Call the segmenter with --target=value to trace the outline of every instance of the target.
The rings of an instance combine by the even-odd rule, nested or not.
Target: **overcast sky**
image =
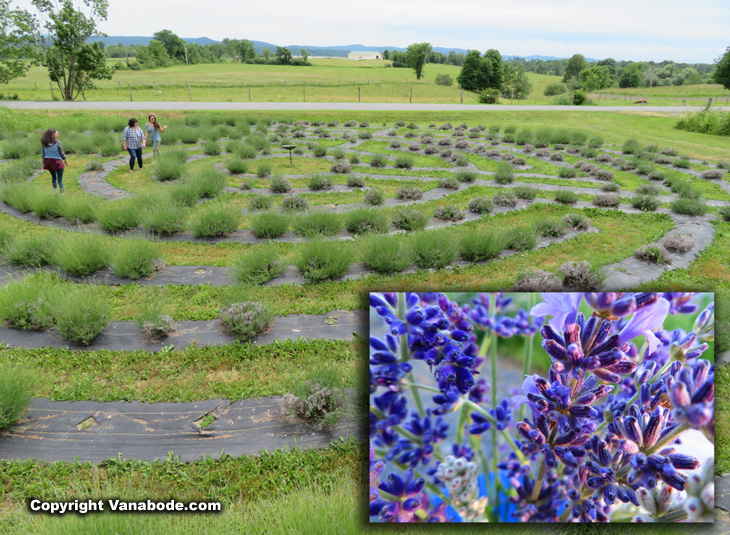
[[[490,0],[376,0],[353,2],[314,0],[235,1],[229,0],[109,0],[109,20],[100,22],[99,29],[109,35],[148,36],[162,29],[169,29],[182,37],[209,37],[220,41],[224,37],[264,41],[279,45],[313,45],[324,46],[357,44],[385,47],[405,47],[414,42],[430,42],[433,46],[485,50],[496,47],[502,54],[569,57],[576,52],[597,60],[608,57],[631,60],[673,60],[681,62],[712,62],[730,46],[730,0],[697,0],[693,2],[669,0],[606,0],[599,2],[588,0],[520,0],[513,2]],[[27,8],[31,0],[14,0],[13,5]]]

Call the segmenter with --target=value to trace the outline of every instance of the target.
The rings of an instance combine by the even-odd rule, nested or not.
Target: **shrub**
[[[730,206],[726,206],[719,208],[718,212],[721,217],[722,217],[724,221],[730,221]]]
[[[19,183],[12,183],[0,188],[0,199],[7,204],[12,206],[22,212],[31,212],[30,198],[36,191],[36,186],[29,182],[21,182]]]
[[[672,211],[679,214],[697,216],[704,215],[708,208],[702,200],[695,198],[679,198],[674,201],[671,206]]]
[[[479,198],[474,198],[469,201],[468,206],[469,211],[480,214],[489,213],[493,210],[494,206],[494,202],[490,199],[486,197],[477,197]]]
[[[413,255],[411,250],[402,238],[395,236],[372,236],[364,243],[363,263],[367,268],[381,274],[391,274],[401,272],[408,268],[413,262]]]
[[[593,204],[597,206],[606,207],[617,207],[619,204],[619,197],[614,193],[607,192],[598,194],[593,197]]]
[[[306,245],[296,263],[298,269],[303,278],[309,282],[322,282],[328,280],[335,280],[343,277],[352,262],[352,254],[348,248],[344,248],[339,244],[328,242],[313,241]]]
[[[505,184],[512,183],[514,179],[512,168],[508,163],[501,162],[497,164],[497,168],[495,172],[494,179],[497,184]]]
[[[478,99],[479,103],[486,104],[497,104],[499,101],[500,90],[496,89],[486,89],[481,91],[478,95]]]
[[[428,217],[423,213],[417,210],[401,209],[394,213],[392,223],[395,228],[409,232],[423,230],[428,222]]]
[[[487,261],[497,257],[505,247],[506,244],[505,235],[490,231],[476,231],[465,233],[460,242],[460,254],[463,259],[470,262],[478,262]]]
[[[590,264],[586,261],[579,262],[566,262],[558,268],[558,274],[563,277],[563,286],[567,289],[577,291],[583,291],[596,290],[600,289],[604,278],[595,270],[591,269]]]
[[[0,397],[0,432],[10,429],[19,419],[29,404],[32,398],[35,380],[33,371],[23,366],[4,360],[0,362]]]
[[[155,306],[145,306],[137,316],[135,320],[142,331],[143,337],[147,340],[154,341],[169,335],[177,330],[177,325],[170,316],[163,313],[163,311]]]
[[[323,191],[332,189],[333,186],[331,181],[326,176],[318,175],[313,175],[308,182],[308,187],[313,191]],[[347,165],[349,168],[349,163]]]
[[[369,189],[365,194],[364,203],[369,205],[376,206],[383,205],[385,201],[384,195],[382,191],[378,189]]]
[[[349,157],[349,161],[351,165],[359,164],[361,160],[359,155],[355,153],[356,154],[351,154]]]
[[[273,213],[266,213],[253,217],[251,220],[252,233],[259,239],[274,239],[279,237],[285,233],[289,225],[289,218],[284,215]]]
[[[451,76],[447,74],[437,74],[435,78],[435,84],[449,87],[453,84],[453,80]]]
[[[30,138],[19,139],[15,138],[10,138],[5,141],[2,146],[2,156],[4,159],[17,160],[31,156],[40,152],[40,143]]]
[[[116,246],[112,255],[110,266],[116,275],[120,277],[136,280],[149,275],[155,270],[156,263],[160,258],[159,250],[155,244],[144,240],[124,240],[122,243]]]
[[[71,275],[86,276],[96,271],[104,268],[108,265],[109,259],[103,243],[98,236],[85,234],[69,233],[60,238],[54,246],[51,256],[51,262],[55,265]]]
[[[458,243],[449,232],[437,231],[428,231],[414,234],[411,239],[412,250],[415,264],[422,269],[441,269],[449,265],[455,260],[459,253],[459,247]]]
[[[154,176],[157,180],[162,181],[178,180],[182,177],[185,170],[185,163],[177,160],[174,155],[169,156],[165,153],[161,153],[154,167]]]
[[[589,228],[590,222],[588,218],[579,214],[571,213],[564,216],[563,221],[570,227],[577,230],[586,230]]]
[[[387,232],[389,227],[389,223],[384,215],[377,211],[368,209],[361,209],[350,212],[347,216],[345,225],[348,231],[356,235],[369,234],[367,233],[379,234]]]
[[[651,195],[659,195],[659,189],[657,185],[651,184],[643,184],[636,189],[636,194]]]
[[[493,200],[496,205],[508,207],[516,207],[519,202],[514,192],[505,190],[494,194]]]
[[[661,244],[668,250],[680,253],[686,253],[694,247],[694,241],[691,236],[684,234],[674,234],[676,235],[665,237]]]
[[[257,149],[253,146],[248,144],[244,144],[239,147],[236,151],[237,156],[242,159],[254,159],[257,154]]]
[[[9,263],[29,267],[38,267],[49,264],[52,260],[52,254],[55,247],[50,236],[29,235],[31,236],[20,236],[11,242],[5,245],[5,257]]]
[[[558,176],[562,178],[575,178],[577,175],[577,171],[578,170],[573,167],[560,167],[558,170]]]
[[[292,186],[288,180],[280,176],[274,176],[270,181],[269,188],[272,193],[282,194],[286,193],[290,193],[292,190]]]
[[[363,131],[359,132],[357,137],[360,139],[367,140],[372,138],[372,133],[368,131]]]
[[[460,169],[456,171],[454,177],[460,182],[467,183],[471,183],[475,181],[478,175],[476,171],[470,170]]]
[[[403,201],[416,201],[422,199],[423,195],[423,191],[421,189],[414,187],[403,187],[398,190],[396,194],[396,199]]]
[[[290,211],[302,211],[308,208],[309,204],[306,198],[299,196],[295,195],[291,195],[283,199],[281,206],[283,210]]]
[[[286,266],[281,263],[278,252],[272,248],[267,248],[253,252],[250,252],[238,258],[234,263],[232,269],[233,279],[237,282],[243,284],[261,285],[283,274],[286,270]]]
[[[101,203],[94,208],[94,216],[102,229],[108,232],[119,232],[131,229],[137,227],[140,221],[140,216],[136,200],[130,199],[125,199],[117,201],[112,201]]]
[[[49,189],[42,189],[36,188],[29,191],[26,201],[29,208],[38,218],[43,219],[56,217],[60,215],[59,208],[59,196]]]
[[[613,180],[614,176],[613,172],[609,170],[598,168],[597,168],[593,176],[597,179],[599,180],[608,181]]]
[[[536,188],[528,186],[518,186],[513,189],[516,197],[520,199],[527,200],[532,200],[536,198],[538,191]]]
[[[631,138],[626,141],[622,147],[622,152],[625,154],[632,154],[636,156],[640,155],[643,151],[642,145],[635,139]]]
[[[205,142],[203,146],[203,150],[204,154],[211,156],[215,156],[220,155],[221,149],[217,141],[210,140]]]
[[[87,171],[103,171],[103,163],[97,160],[93,160],[93,161],[87,163]]]
[[[233,233],[238,229],[241,219],[241,215],[240,208],[215,203],[208,206],[203,206],[193,218],[191,224],[191,231],[195,237],[218,237],[227,235]]]
[[[505,237],[506,243],[506,247],[512,250],[519,251],[525,251],[534,249],[538,242],[538,234],[533,229],[524,227],[516,227],[508,230]]]
[[[579,90],[575,90],[573,93],[573,105],[580,106],[584,104],[587,100],[587,94],[584,92]]]
[[[563,288],[562,282],[555,274],[541,270],[534,270],[532,271],[524,271],[519,273],[513,286],[512,290],[518,292],[561,292]]]
[[[619,184],[615,182],[608,182],[604,184],[603,184],[600,189],[605,192],[617,192],[621,189]]]
[[[306,215],[296,218],[293,225],[293,229],[298,233],[310,239],[319,236],[331,236],[336,235],[341,230],[342,224],[339,216],[334,213],[320,212]]]
[[[339,374],[334,368],[320,367],[315,372],[310,372],[306,380],[295,387],[292,394],[287,394],[280,399],[279,409],[283,416],[294,414],[307,421],[314,422],[324,429],[328,429],[337,423],[341,415],[345,401],[345,396],[341,378]]]
[[[110,312],[110,307],[97,295],[92,287],[84,285],[70,287],[58,288],[49,297],[49,311],[52,327],[59,332],[64,339],[86,346],[90,345],[106,327]]]
[[[674,161],[674,166],[678,168],[690,169],[690,161],[687,159],[683,158],[679,158]]]
[[[263,195],[254,195],[249,201],[249,210],[261,210],[270,209],[272,205],[273,201],[270,197]]]
[[[141,209],[140,214],[140,221],[143,227],[149,232],[156,235],[171,235],[181,231],[184,226],[183,222],[185,217],[183,208],[175,204],[169,199],[162,197],[157,201]]]
[[[48,309],[47,296],[57,283],[48,276],[27,276],[6,286],[0,294],[0,323],[5,322],[14,327],[21,329],[40,330],[50,326],[50,314]]]
[[[372,167],[381,168],[386,166],[388,162],[387,157],[381,154],[373,154],[370,159],[370,164]]]
[[[272,174],[272,168],[270,162],[261,161],[257,166],[256,171],[256,175],[260,178],[264,178]]]
[[[665,180],[665,176],[660,172],[655,171],[650,173],[647,177],[649,180],[656,181],[661,181]]]
[[[403,169],[411,169],[413,166],[413,158],[407,155],[398,155],[395,160],[394,165],[396,168]]]
[[[542,93],[546,96],[555,96],[565,93],[569,90],[566,85],[560,82],[554,82],[547,85]]]
[[[554,152],[550,154],[550,160],[553,161],[560,161],[560,162],[564,161],[564,155],[560,152]]]
[[[723,177],[723,172],[718,169],[709,169],[701,172],[700,177],[707,180],[720,179]]]
[[[445,205],[437,208],[434,212],[434,217],[437,219],[447,221],[459,221],[465,219],[465,213],[456,206],[454,205]]]
[[[273,315],[271,311],[262,304],[253,302],[239,302],[225,306],[220,309],[220,319],[224,329],[230,334],[241,340],[248,341],[268,330],[273,319]]]
[[[561,220],[541,220],[534,226],[535,230],[541,237],[559,237],[565,234],[566,230],[566,224]]]
[[[658,199],[654,196],[650,195],[635,195],[632,199],[632,206],[643,211],[654,211],[658,208],[660,204]]]
[[[204,168],[185,179],[185,185],[195,191],[199,198],[214,198],[222,192],[227,182],[226,175],[214,168]]]
[[[240,158],[228,158],[224,163],[225,168],[232,174],[242,174],[248,172],[248,163]]]
[[[347,181],[347,186],[352,187],[360,188],[365,187],[365,179],[361,177],[352,176],[348,176]]]
[[[453,190],[458,190],[460,186],[460,182],[454,177],[446,177],[440,179],[440,187]]]
[[[672,259],[670,254],[662,245],[653,245],[636,249],[634,256],[639,259],[650,262],[664,264],[670,264]]]
[[[559,203],[564,204],[575,204],[578,200],[578,196],[575,192],[568,190],[559,190],[555,192],[554,200]]]
[[[463,155],[458,155],[455,160],[455,165],[459,167],[465,167],[469,165],[469,161],[467,157]]]

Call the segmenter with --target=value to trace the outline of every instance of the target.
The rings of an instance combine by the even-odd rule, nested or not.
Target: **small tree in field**
[[[0,83],[8,83],[11,79],[23,76],[28,71],[28,62],[23,58],[28,54],[33,41],[32,36],[33,20],[29,13],[19,9],[11,9],[8,0],[0,0]]]
[[[447,74],[438,74],[435,78],[435,84],[449,87],[453,84],[453,80],[451,76]]]
[[[408,46],[405,56],[406,64],[415,71],[417,80],[420,80],[423,74],[423,69],[429,54],[431,53],[431,47],[430,43],[417,43]]]
[[[725,89],[730,89],[730,47],[728,47],[724,55],[717,59],[716,64],[713,74],[713,80],[717,83],[722,84]]]
[[[37,55],[42,64],[48,68],[50,79],[57,84],[64,100],[74,100],[93,86],[94,79],[111,79],[114,70],[107,66],[102,48],[98,42],[92,43],[85,42],[92,35],[99,35],[97,28],[98,22],[107,18],[108,0],[85,0],[85,4],[89,9],[88,14],[76,9],[70,0],[65,0],[59,3],[48,0],[32,0],[32,4],[46,19],[42,28],[35,27],[35,37],[37,48]]]

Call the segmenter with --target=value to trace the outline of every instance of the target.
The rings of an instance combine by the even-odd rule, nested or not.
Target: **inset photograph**
[[[613,292],[607,293],[370,293],[370,457],[369,522],[713,522],[715,453],[714,448],[714,295],[710,293]]]

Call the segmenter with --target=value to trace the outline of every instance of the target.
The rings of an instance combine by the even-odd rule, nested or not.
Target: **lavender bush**
[[[712,521],[714,492],[713,459],[696,458],[714,439],[714,366],[703,357],[714,337],[714,303],[699,312],[698,302],[708,302],[707,294],[645,293],[585,293],[503,294],[371,293],[370,384],[370,520],[384,522],[507,521],[518,522],[603,522],[632,520],[638,522]],[[512,352],[524,345],[521,388],[506,398],[497,387],[497,355]],[[542,337],[540,357],[550,369],[540,374],[531,373],[535,335]],[[691,330],[664,327],[669,316],[678,316]],[[515,311],[513,298],[528,306]]]

